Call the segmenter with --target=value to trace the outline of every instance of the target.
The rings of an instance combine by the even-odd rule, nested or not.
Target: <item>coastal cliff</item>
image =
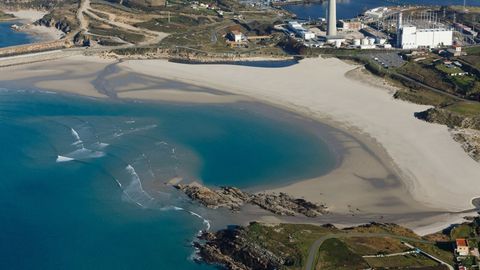
[[[423,112],[417,113],[416,117],[425,121],[445,125],[449,127],[454,140],[460,143],[463,149],[476,161],[480,161],[480,116],[478,115],[465,116],[465,115],[448,110],[439,108],[432,108]]]
[[[254,242],[249,240],[248,231],[245,227],[236,226],[235,228],[222,230],[214,233],[206,232],[199,237],[205,243],[195,243],[196,249],[197,247],[202,261],[211,264],[219,264],[231,270],[250,270],[257,269],[268,270],[281,269],[284,264],[288,261],[288,254],[284,254],[284,256],[278,255]]]
[[[220,208],[226,208],[234,211],[238,211],[246,204],[251,204],[259,206],[259,207],[277,215],[288,216],[293,216],[300,214],[309,217],[316,217],[327,213],[327,207],[322,204],[317,204],[298,198],[294,198],[284,193],[261,193],[251,194],[234,187],[222,187],[216,190],[213,190],[196,183],[186,185],[180,184],[174,185],[175,188],[183,192],[191,199],[209,208],[215,209]]]

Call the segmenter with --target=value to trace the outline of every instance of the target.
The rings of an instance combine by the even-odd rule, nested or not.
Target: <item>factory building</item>
[[[296,21],[290,21],[292,22],[288,22],[288,28],[296,34],[305,40],[310,40],[314,38],[315,38],[315,34],[312,32],[305,29],[301,24]]]
[[[446,46],[451,46],[453,42],[453,31],[444,28],[428,29],[419,29],[415,26],[404,26],[399,30],[400,36],[400,42],[399,47],[403,49],[431,48],[434,48]]]
[[[438,24],[430,25],[423,27],[412,24],[403,24],[402,12],[398,15],[397,28],[397,47],[404,49],[430,48],[434,48],[446,46],[451,46],[453,43],[453,31],[442,26]]]

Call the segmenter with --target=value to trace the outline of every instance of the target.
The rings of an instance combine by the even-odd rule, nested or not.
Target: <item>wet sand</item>
[[[308,59],[295,66],[271,69],[229,65],[190,65],[171,63],[160,60],[146,60],[119,62],[92,57],[75,56],[53,61],[1,68],[0,79],[5,88],[41,89],[66,92],[95,97],[123,98],[180,102],[223,103],[256,100],[288,110],[326,124],[331,127],[329,136],[333,136],[339,144],[335,146],[342,153],[339,167],[327,175],[297,182],[280,187],[258,188],[286,192],[295,196],[326,204],[333,213],[316,219],[294,218],[282,218],[281,221],[296,222],[333,223],[347,225],[373,221],[395,222],[410,227],[423,234],[434,231],[460,220],[465,215],[472,214],[458,212],[473,208],[470,200],[480,194],[476,182],[480,173],[480,167],[451,138],[446,127],[423,122],[414,118],[413,113],[429,108],[392,99],[392,89],[369,81],[347,78],[345,74],[355,77],[351,70],[356,67],[335,59]],[[255,219],[262,220],[279,220],[258,209],[247,209],[245,216],[232,215],[229,220],[244,222]]]

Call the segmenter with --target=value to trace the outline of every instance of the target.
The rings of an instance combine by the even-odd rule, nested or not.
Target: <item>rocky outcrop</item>
[[[51,16],[47,15],[36,22],[35,23],[35,24],[44,26],[49,27],[54,27],[59,30],[60,30],[65,33],[70,33],[71,31],[72,30],[69,22],[65,20],[57,20]]]
[[[478,162],[480,162],[480,130],[456,128],[451,130],[452,136],[454,140],[460,143],[462,147],[469,155],[471,157]]]
[[[327,206],[321,205],[306,201],[307,200],[292,197],[284,193],[263,193],[251,194],[234,187],[223,187],[213,190],[196,183],[186,185],[178,184],[173,186],[181,191],[194,201],[196,201],[205,206],[213,209],[220,208],[226,208],[235,211],[239,211],[244,204],[251,204],[256,205],[268,211],[278,215],[293,216],[299,214],[309,217],[315,217],[327,213]]]
[[[204,232],[200,238],[205,243],[195,243],[202,261],[213,264],[220,264],[224,266],[228,269],[237,270],[269,270],[280,269],[285,263],[286,259],[281,257],[249,240],[244,227],[236,227],[231,229],[221,230],[215,233]]]
[[[430,122],[446,125],[453,128],[454,127],[474,129],[480,130],[480,116],[473,116],[469,117],[447,110],[439,108],[432,108],[422,112],[416,113],[415,116],[420,119]]]
[[[247,194],[236,188],[228,187],[224,187],[218,190],[212,190],[208,188],[195,183],[187,185],[178,184],[173,186],[183,192],[190,198],[195,201],[196,201],[209,208],[215,209],[220,208],[227,208],[234,211],[238,211],[242,207],[244,203],[249,201],[250,195]]]
[[[465,116],[445,109],[437,108],[432,108],[414,115],[418,118],[430,122],[446,125],[451,128],[451,133],[454,140],[460,143],[465,152],[476,161],[480,163],[480,115]]]

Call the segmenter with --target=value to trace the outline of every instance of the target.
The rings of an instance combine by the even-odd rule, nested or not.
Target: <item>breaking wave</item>
[[[133,166],[129,164],[125,168],[131,177],[130,183],[127,185],[123,191],[125,195],[126,199],[131,201],[144,208],[148,207],[152,203],[154,199],[143,189],[141,181]]]
[[[80,160],[98,158],[105,156],[105,152],[92,150],[85,148],[81,148],[67,154],[62,155],[58,155],[56,162],[63,162],[75,160]]]
[[[152,129],[157,127],[159,125],[153,124],[149,125],[143,127],[140,127],[132,129],[124,130],[120,130],[114,133],[113,136],[114,137],[116,138],[133,133],[141,131],[144,131]]]
[[[73,128],[71,128],[71,133],[75,140],[72,144],[73,145],[82,145],[83,148],[83,142],[80,137],[78,132]]]
[[[60,163],[61,162],[66,162],[74,160],[74,159],[69,157],[58,155],[56,161],[56,162]]]

